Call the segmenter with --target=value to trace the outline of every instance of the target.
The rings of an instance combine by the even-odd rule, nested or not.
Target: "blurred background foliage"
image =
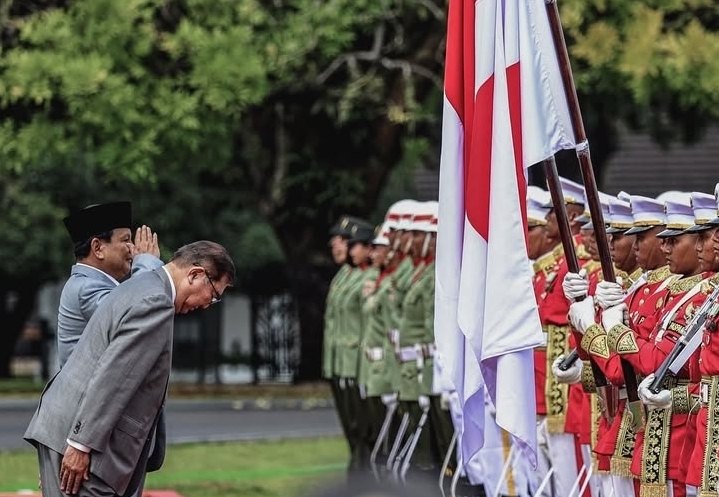
[[[1,351],[14,341],[41,283],[65,276],[72,261],[69,241],[60,220],[71,210],[93,203],[125,198],[133,200],[136,223],[149,223],[159,234],[165,259],[181,244],[205,237],[226,244],[236,259],[242,291],[264,291],[268,277],[287,287],[297,298],[303,334],[303,378],[318,375],[323,297],[332,267],[326,254],[327,228],[342,213],[351,212],[379,222],[391,202],[414,194],[413,175],[418,167],[436,168],[439,157],[446,2],[427,0],[6,0],[0,4],[0,231],[0,302],[5,302]],[[713,0],[562,0],[560,8],[594,160],[598,172],[617,146],[618,123],[649,131],[659,142],[697,139],[719,111],[719,5]],[[0,353],[0,376],[7,373],[5,359]]]

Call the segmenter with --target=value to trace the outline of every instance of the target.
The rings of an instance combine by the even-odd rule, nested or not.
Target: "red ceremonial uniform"
[[[702,279],[708,277],[710,273],[703,273],[695,276],[678,279],[669,283],[663,311],[655,329],[647,339],[630,331],[626,332],[626,327],[619,325],[614,327],[609,333],[609,343],[615,343],[614,349],[632,364],[638,373],[646,376],[657,370],[682,334],[695,309],[704,301],[705,297],[697,288]],[[641,495],[664,495],[667,480],[674,481],[674,497],[680,497],[686,494],[684,485],[685,475],[681,471],[681,455],[687,432],[687,422],[688,410],[676,410],[678,399],[674,399],[675,409],[649,410],[645,431],[637,434],[636,446],[642,450],[634,450],[631,471],[641,479]],[[678,388],[673,389],[673,393],[686,395],[689,376],[688,369],[684,368],[678,376]]]
[[[594,451],[601,456],[600,462],[607,457],[611,458],[610,469],[612,474],[624,477],[632,477],[630,467],[635,438],[629,413],[625,413],[626,401],[626,392],[620,389],[620,398],[614,422],[598,438]],[[633,288],[624,300],[628,310],[630,327],[640,333],[645,332],[644,339],[648,338],[651,331],[641,324],[655,321],[654,315],[661,309],[667,290],[668,277],[672,276],[667,266],[646,272],[639,287]],[[606,331],[598,327],[588,331],[581,340],[582,348],[588,351],[596,364],[603,372],[610,383],[619,387],[624,387],[624,379],[619,355],[608,347]]]
[[[686,483],[697,486],[699,495],[716,494],[719,481],[719,416],[719,318],[714,318],[705,325],[701,347],[690,359],[690,378],[697,388],[690,390],[690,394],[696,394],[701,403],[699,411],[695,418],[695,435],[693,440],[688,440],[685,444],[682,460],[686,463]],[[714,291],[713,285],[719,284],[719,275],[709,279],[711,284],[702,289],[707,297]]]
[[[539,309],[541,314],[543,307],[541,303],[550,286],[554,284],[556,278],[558,253],[556,249],[536,259],[533,264],[534,274],[533,281],[533,285]],[[545,387],[547,371],[547,363],[546,346],[542,346],[534,348],[535,394],[537,415],[542,416],[546,415],[547,411],[545,393]],[[546,327],[544,331],[546,334]]]
[[[570,302],[565,298],[561,283],[568,271],[568,266],[563,251],[560,246],[554,251],[558,255],[555,267],[554,277],[549,281],[540,301],[539,310],[543,328],[547,333],[547,351],[546,364],[547,371],[551,371],[551,366],[553,362],[559,355],[568,353],[571,347],[568,318],[568,313]],[[579,435],[581,422],[581,412],[584,394],[581,385],[573,385],[559,384],[551,373],[546,375],[545,394],[547,401],[547,428],[550,433],[571,433]],[[577,256],[580,267],[589,260],[589,256],[582,247],[581,236],[575,234],[574,238]]]

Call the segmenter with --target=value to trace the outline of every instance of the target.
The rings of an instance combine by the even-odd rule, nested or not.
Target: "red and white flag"
[[[575,141],[547,16],[544,0],[450,0],[447,38],[436,272],[435,332],[438,350],[463,405],[462,460],[469,461],[483,445],[484,385],[496,407],[496,423],[512,434],[534,466],[536,462],[536,422],[532,348],[543,343],[526,246],[526,168],[565,148],[574,148]]]

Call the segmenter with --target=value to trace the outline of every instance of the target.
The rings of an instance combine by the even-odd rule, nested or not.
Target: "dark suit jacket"
[[[145,471],[148,454],[145,447],[165,398],[171,363],[174,305],[169,275],[162,268],[134,276],[120,285],[103,300],[91,318],[74,351],[63,368],[46,386],[24,438],[34,444],[40,443],[60,453],[65,453],[68,438],[92,449],[90,471],[102,479],[119,494],[125,493],[136,470]]]

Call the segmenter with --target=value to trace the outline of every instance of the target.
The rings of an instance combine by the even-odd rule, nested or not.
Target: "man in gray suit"
[[[226,288],[234,282],[235,272],[234,264],[224,247],[213,242],[200,241],[181,247],[163,268],[139,274],[122,283],[102,301],[91,318],[74,351],[63,368],[45,387],[37,409],[24,435],[38,450],[43,496],[56,497],[63,493],[86,497],[128,495],[134,492],[145,471],[152,432],[165,398],[170,373],[174,314],[205,308],[219,300]]]
[[[63,221],[73,242],[76,261],[71,270],[71,274],[62,291],[58,314],[57,337],[59,366],[63,367],[89,320],[100,302],[131,273],[159,268],[163,264],[159,257],[160,253],[156,235],[146,225],[137,229],[134,245],[131,237],[132,213],[130,202],[124,201],[91,205],[68,216]]]

